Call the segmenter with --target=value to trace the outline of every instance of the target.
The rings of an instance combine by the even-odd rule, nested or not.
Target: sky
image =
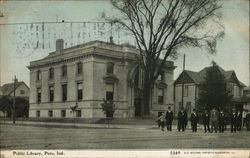
[[[108,41],[111,34],[114,36],[114,41],[119,44],[127,43],[134,44],[132,39],[127,38],[127,34],[118,30],[112,29],[110,25],[106,23],[92,23],[95,22],[105,22],[101,17],[103,11],[108,15],[113,15],[117,13],[112,7],[108,0],[94,0],[76,1],[72,0],[66,1],[51,1],[0,1],[0,13],[3,13],[4,17],[0,17],[0,85],[11,82],[16,74],[19,81],[25,81],[29,86],[29,71],[27,67],[31,61],[43,58],[55,50],[55,40],[58,38],[63,38],[65,42],[65,47],[68,47],[86,42],[92,40],[99,40]],[[223,0],[222,17],[222,22],[225,27],[225,36],[217,45],[217,54],[211,55],[200,49],[186,49],[179,52],[179,57],[173,62],[177,67],[174,72],[174,79],[176,79],[182,70],[183,53],[186,53],[186,70],[199,71],[205,67],[210,66],[213,59],[221,67],[226,70],[234,70],[239,80],[249,86],[249,64],[250,60],[249,53],[249,0]],[[64,19],[64,23],[60,22]]]

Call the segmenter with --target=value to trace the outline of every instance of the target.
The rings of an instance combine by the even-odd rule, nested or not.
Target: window
[[[66,110],[61,110],[61,117],[66,117]]]
[[[52,102],[54,101],[54,86],[49,86],[49,101]]]
[[[54,77],[54,68],[50,68],[49,71],[49,79],[53,79]]]
[[[53,111],[51,110],[48,111],[48,116],[51,117],[53,117]]]
[[[68,66],[64,65],[62,67],[62,77],[66,77],[67,75],[67,67]]]
[[[180,110],[183,106],[182,107],[182,102],[179,102],[179,108]]]
[[[24,90],[20,90],[20,94],[25,94],[25,91]]]
[[[164,81],[164,72],[162,71],[159,75],[157,80],[162,81]]]
[[[114,63],[108,62],[107,65],[107,74],[113,74],[114,70]]]
[[[78,100],[82,100],[83,96],[82,98],[82,83],[77,83],[77,98]]]
[[[113,89],[114,85],[112,84],[106,84],[106,100],[113,100],[114,96],[113,98],[114,94]]]
[[[36,117],[40,117],[40,111],[36,111]]]
[[[41,88],[37,88],[37,102],[40,103],[41,101]]]
[[[191,113],[191,102],[186,102],[186,109],[188,113]]]
[[[63,84],[62,87],[62,101],[66,101],[67,99],[67,84]]]
[[[81,115],[82,117],[81,110],[76,110],[76,117],[81,117]]]
[[[158,102],[159,104],[163,104],[163,103],[164,89],[158,89]]]
[[[37,72],[37,81],[40,81],[41,79],[41,71],[39,69]]]
[[[80,62],[78,63],[77,64],[77,72],[78,76],[80,73],[81,75],[83,70],[82,67],[82,63]]]
[[[184,96],[187,97],[188,96],[189,86],[184,86]]]

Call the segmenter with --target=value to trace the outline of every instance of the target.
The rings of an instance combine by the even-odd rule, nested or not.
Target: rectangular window
[[[113,74],[114,70],[114,63],[109,62],[108,64],[107,62],[107,71],[106,69],[107,74]]]
[[[25,91],[24,90],[20,90],[20,94],[25,94]]]
[[[191,102],[186,102],[186,109],[188,113],[191,113]]]
[[[61,117],[66,117],[66,110],[61,110]]]
[[[114,91],[113,93],[114,89],[114,85],[112,84],[106,84],[106,100],[113,100],[114,98]]]
[[[81,110],[76,110],[76,117],[81,117],[81,115],[82,117]]]
[[[188,96],[189,86],[184,86],[184,96],[187,97]]]
[[[164,81],[164,72],[161,72],[158,77],[157,80],[160,81]]]
[[[50,102],[53,102],[54,100],[54,86],[49,86],[49,98]]]
[[[62,77],[66,77],[67,75],[67,67],[68,66],[64,65],[62,67]]]
[[[62,101],[66,101],[67,99],[67,84],[63,84],[62,87]]]
[[[36,117],[40,117],[40,111],[36,111]]]
[[[82,91],[83,87],[82,89],[82,83],[77,83],[77,98],[78,100],[82,100],[83,96],[82,98],[83,95],[82,93],[83,89]]]
[[[49,79],[53,79],[54,77],[54,68],[50,68],[49,71]]]
[[[83,69],[82,68],[82,63],[80,62],[78,63],[77,64],[77,74],[82,74]]]
[[[37,88],[37,102],[40,103],[41,101],[41,88]]]
[[[40,81],[41,79],[41,71],[39,69],[37,72],[37,81]]]
[[[48,116],[51,117],[53,117],[53,111],[51,110],[48,111]]]
[[[160,88],[162,89],[158,89],[158,102],[159,104],[163,104],[163,103],[164,89]]]
[[[179,109],[183,108],[182,107],[182,102],[179,102]]]

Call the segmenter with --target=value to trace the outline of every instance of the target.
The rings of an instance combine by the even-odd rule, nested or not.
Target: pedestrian
[[[211,130],[212,134],[214,129],[216,134],[217,133],[218,123],[218,113],[216,109],[214,107],[211,111],[211,115],[210,119],[211,123]]]
[[[222,133],[224,133],[224,129],[226,118],[226,117],[223,110],[221,109],[219,114],[218,117],[218,118],[219,132]]]
[[[209,126],[210,118],[210,113],[209,115],[208,110],[205,110],[205,111],[202,116],[204,126],[205,132],[206,134],[206,132],[210,132],[210,124]]]
[[[191,122],[192,132],[197,132],[197,126],[198,120],[198,116],[195,109],[193,109],[193,111],[191,115]]]
[[[250,115],[249,110],[246,110],[246,127],[247,131],[250,131]]]
[[[171,107],[168,107],[168,110],[167,110],[165,118],[166,122],[167,129],[168,131],[172,131],[172,126],[173,116],[173,112],[171,111]]]
[[[184,133],[185,127],[184,128],[185,125],[185,113],[183,108],[181,108],[181,109],[178,113],[178,131],[182,130]]]
[[[236,132],[237,126],[236,128],[237,124],[237,115],[234,108],[233,110],[232,108],[231,118],[230,116],[231,126],[231,133],[235,132],[236,134]]]
[[[242,127],[246,126],[246,118],[247,110],[245,108],[242,113],[243,122]]]
[[[236,127],[237,131],[241,131],[242,119],[242,115],[240,111],[241,110],[238,110],[237,115],[237,123]]]
[[[159,117],[158,118],[160,126],[160,128],[163,132],[164,130],[165,121],[164,117],[164,113],[161,113]]]

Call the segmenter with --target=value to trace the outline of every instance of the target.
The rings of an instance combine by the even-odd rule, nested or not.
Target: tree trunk
[[[146,82],[145,83],[143,86],[142,102],[141,111],[142,109],[142,114],[146,116],[150,115],[150,101],[151,95],[150,97],[151,91],[152,90],[151,87],[152,87],[151,84],[152,83]]]

